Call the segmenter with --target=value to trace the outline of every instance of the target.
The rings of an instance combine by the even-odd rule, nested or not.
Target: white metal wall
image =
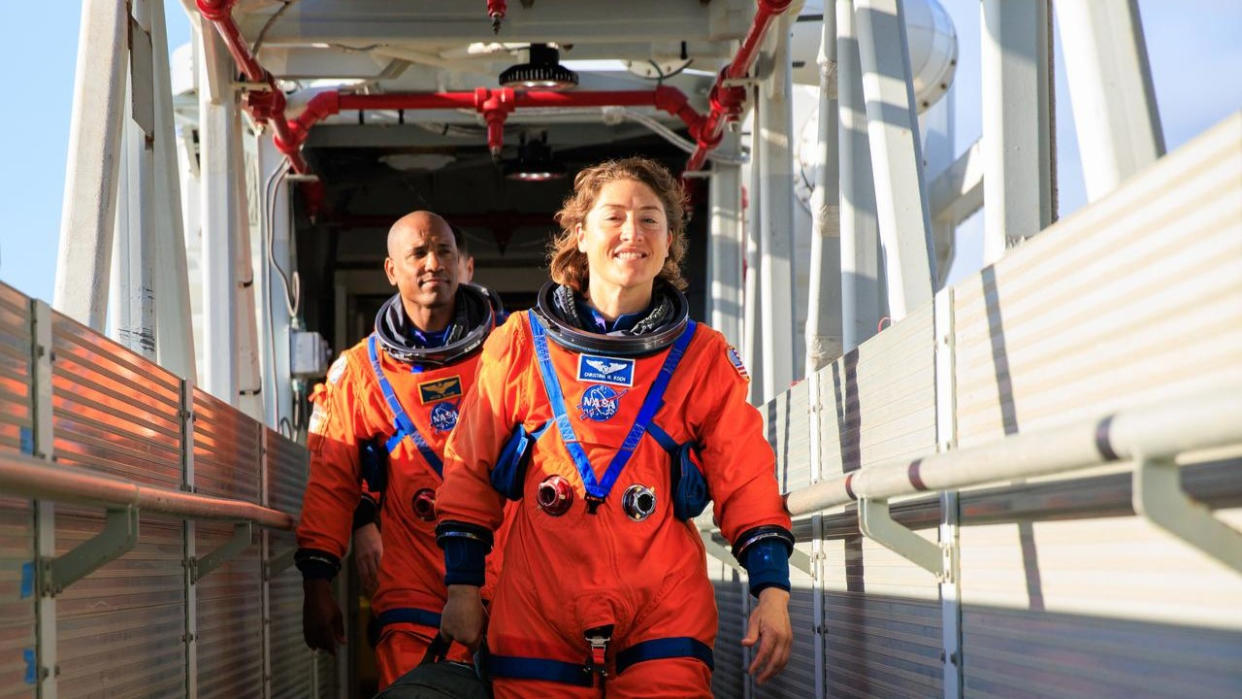
[[[241,555],[187,585],[187,558],[207,556],[232,535],[232,524],[201,522],[192,527],[181,520],[141,513],[136,547],[56,594],[54,607],[56,696],[183,696],[194,690],[200,696],[308,696],[317,688],[321,696],[337,695],[335,664],[316,661],[300,640],[300,584],[292,566],[278,571],[270,590],[264,579],[264,550],[290,551],[293,535],[279,532],[263,547],[260,534]],[[51,394],[37,397],[33,390],[31,300],[0,284],[0,450],[33,454],[34,406],[44,401],[51,405],[52,460],[61,466],[104,472],[124,480],[171,489],[181,489],[189,455],[193,460],[191,487],[201,493],[262,502],[265,464],[271,505],[297,515],[307,470],[307,451],[201,391],[185,397],[183,383],[167,371],[59,314],[51,313]],[[0,496],[0,696],[35,696],[38,675],[35,652],[41,641],[37,622],[36,530],[31,502]],[[60,555],[100,533],[105,519],[101,508],[56,505],[53,516],[56,555]],[[183,402],[191,408],[192,450],[183,445]]]
[[[1018,251],[958,286],[955,310],[959,440],[962,446],[1242,380],[1242,115],[1235,115],[1091,206],[1052,227]],[[964,507],[961,534],[964,678],[967,694],[982,696],[1238,696],[1242,688],[1242,578],[1128,512],[1129,480],[1098,476],[1119,469],[1104,468],[1088,481],[1077,475],[1073,497],[1084,504],[1074,519],[1057,522],[1038,517],[971,526],[987,513]],[[1017,511],[1039,506],[1039,489],[1011,500]],[[1237,526],[1242,510],[1218,512]]]

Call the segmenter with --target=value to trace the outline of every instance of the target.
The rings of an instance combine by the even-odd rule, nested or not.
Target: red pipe
[[[612,106],[653,106],[678,117],[688,126],[692,138],[699,139],[704,118],[689,105],[687,97],[677,88],[662,86],[650,91],[600,91],[592,92],[516,91],[510,88],[491,89],[482,87],[470,92],[363,94],[343,94],[335,91],[321,92],[310,100],[301,115],[286,125],[297,146],[303,142],[314,124],[343,110],[394,110],[473,109],[484,116],[488,126],[488,145],[494,156],[498,155],[503,144],[503,125],[508,115],[516,108],[551,107],[574,108]]]
[[[491,22],[494,33],[498,33],[501,23],[505,16],[507,11],[507,0],[486,0],[487,12]]]
[[[247,91],[243,103],[256,120],[268,122],[273,128],[275,145],[289,160],[294,171],[300,174],[309,174],[309,167],[300,154],[301,140],[295,138],[288,125],[285,115],[286,100],[271,74],[259,64],[244,40],[231,14],[232,7],[237,0],[196,0],[197,7],[202,16],[213,24],[239,68],[249,81],[268,84],[268,91]]]
[[[698,146],[688,161],[685,169],[689,171],[699,170],[703,165],[709,152],[717,146],[722,138],[723,129],[726,121],[737,121],[747,94],[744,88],[724,85],[725,81],[746,77],[757,55],[758,49],[774,19],[788,9],[793,0],[757,0],[757,9],[750,28],[733,60],[721,71],[709,94],[710,111],[704,120],[698,139]]]

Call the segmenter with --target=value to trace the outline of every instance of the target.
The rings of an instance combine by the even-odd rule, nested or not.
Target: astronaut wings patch
[[[743,361],[737,350],[733,347],[729,346],[726,351],[727,358],[736,371],[745,381],[749,382],[750,378]]]

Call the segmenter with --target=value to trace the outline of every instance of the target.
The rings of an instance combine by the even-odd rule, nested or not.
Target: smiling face
[[[456,247],[451,229],[441,217],[427,212],[415,212],[400,219],[390,231],[388,241],[388,257],[385,261],[385,269],[389,282],[398,287],[407,313],[416,317],[419,309],[427,310],[450,309],[458,286],[459,272]]]
[[[591,288],[613,293],[644,288],[649,292],[669,253],[671,240],[667,218],[661,200],[650,187],[633,179],[618,179],[603,185],[584,221],[577,229],[577,249],[587,255]]]

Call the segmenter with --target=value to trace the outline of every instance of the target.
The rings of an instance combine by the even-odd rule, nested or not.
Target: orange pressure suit
[[[460,402],[473,383],[480,355],[478,348],[495,323],[493,311],[478,313],[468,334],[444,352],[429,351],[430,363],[403,361],[379,339],[384,330],[377,316],[377,331],[347,351],[331,366],[327,382],[316,389],[308,442],[311,454],[310,474],[297,533],[297,562],[305,577],[333,578],[347,549],[366,474],[366,491],[378,491],[383,549],[377,589],[371,603],[382,630],[376,650],[380,689],[418,664],[438,630],[445,597],[443,557],[434,540],[434,492],[441,485],[442,455],[446,440],[456,424]],[[370,447],[387,453],[387,473],[365,474],[359,451]],[[456,301],[459,306],[469,300],[477,311],[482,288],[461,283]],[[470,661],[469,651],[455,645],[449,659]],[[392,297],[380,314],[400,303],[400,296]],[[489,561],[489,578],[499,562]]]
[[[557,319],[540,309],[514,315],[486,341],[475,388],[462,405],[463,421],[447,445],[445,479],[437,501],[439,542],[445,550],[450,580],[464,556],[458,544],[481,541],[504,520],[505,494],[518,501],[503,548],[506,567],[490,607],[488,670],[497,696],[597,696],[596,675],[606,682],[608,696],[679,697],[708,696],[717,619],[713,588],[704,571],[704,544],[675,491],[677,477],[691,469],[715,501],[715,515],[741,562],[751,543],[775,544],[785,580],[772,583],[788,588],[789,519],[777,490],[772,452],[763,435],[759,413],[746,402],[747,380],[739,359],[716,330],[683,322],[677,342],[645,356],[608,356],[601,352],[573,351],[545,328]],[[515,430],[530,437],[525,466],[512,473]],[[566,443],[565,421],[591,466],[585,478]],[[628,447],[634,451],[608,488],[609,468]],[[558,425],[549,395],[560,391],[567,411]],[[548,385],[539,355],[554,367],[559,386]],[[662,372],[669,375],[661,401],[650,398]],[[650,403],[653,420],[643,429],[634,424]],[[673,370],[668,357],[684,352]],[[693,444],[698,460],[687,457]],[[701,511],[707,493],[699,493]]]

